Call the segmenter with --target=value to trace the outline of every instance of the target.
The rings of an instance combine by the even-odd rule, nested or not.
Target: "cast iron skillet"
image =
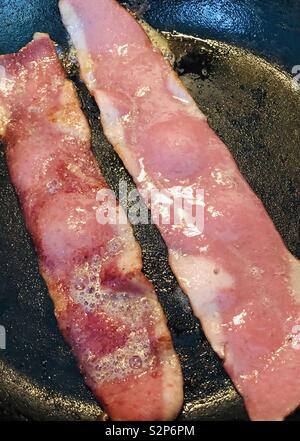
[[[212,40],[198,40],[169,35],[169,43],[176,56],[176,68],[207,116],[211,125],[230,148],[244,175],[263,202],[292,253],[300,257],[298,227],[299,213],[300,125],[299,117],[300,93],[292,84],[291,77],[275,66],[242,49]],[[47,290],[38,272],[37,261],[30,239],[25,229],[17,199],[10,182],[2,149],[0,153],[0,325],[5,326],[7,334],[7,350],[0,350],[0,413],[2,419],[67,420],[80,420],[102,418],[100,407],[84,384],[69,349],[64,342],[57,328]],[[129,6],[144,16],[153,25],[169,31],[173,30],[231,41],[263,53],[273,61],[279,60],[289,70],[293,64],[300,64],[299,36],[300,10],[296,2],[224,1],[153,0],[149,1],[128,1]],[[189,304],[179,288],[167,264],[165,245],[154,227],[145,226],[134,229],[143,249],[144,271],[155,284],[161,302],[166,312],[176,349],[180,356],[185,378],[185,403],[181,418],[187,420],[195,419],[242,420],[247,419],[243,404],[223,369],[222,364],[208,344],[197,321],[192,314]],[[56,0],[0,0],[0,52],[14,52],[29,41],[35,31],[47,31],[61,46],[60,54],[70,77],[75,81],[93,132],[93,148],[110,185],[116,190],[120,177],[132,183],[121,163],[104,137],[98,123],[98,110],[78,78],[78,72],[66,58],[67,38],[59,17]],[[300,420],[299,411],[289,418]],[[281,42],[282,52],[278,50],[277,40]],[[274,7],[268,11],[266,3]],[[270,24],[265,18],[269,12]]]

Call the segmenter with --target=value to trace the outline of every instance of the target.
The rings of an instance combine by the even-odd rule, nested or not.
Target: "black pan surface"
[[[300,122],[299,117],[300,93],[292,84],[291,77],[278,67],[240,48],[212,40],[194,39],[168,34],[169,44],[176,56],[176,68],[192,94],[208,117],[211,125],[230,148],[245,177],[262,200],[291,252],[300,258],[299,224],[300,212],[299,196],[300,192]],[[16,196],[9,180],[3,149],[0,153],[0,325],[5,327],[7,335],[7,349],[0,351],[0,419],[67,420],[87,420],[101,418],[102,410],[84,384],[70,351],[58,331],[47,289],[38,273],[37,259],[25,227]],[[193,316],[188,302],[178,286],[168,266],[165,246],[155,227],[147,226],[135,227],[135,233],[142,246],[144,259],[144,271],[153,282],[168,318],[176,349],[181,359],[185,382],[185,402],[181,419],[247,420],[242,401],[222,367],[222,363],[214,353],[204,337],[198,322]],[[60,21],[56,0],[0,0],[0,53],[16,51],[30,40],[34,31],[46,31],[59,43],[62,60],[71,79],[75,82],[93,133],[93,148],[109,184],[117,191],[119,179],[126,179],[130,188],[133,184],[112,148],[105,139],[98,123],[98,109],[79,79],[77,69],[67,60],[67,37]],[[153,24],[168,30],[189,31],[211,37],[202,22],[200,7],[206,1],[128,1],[129,6],[145,16]],[[293,56],[298,52],[299,57],[294,64],[300,64],[300,46],[288,45],[290,33],[288,28],[285,42],[291,50],[289,56],[277,57],[273,48],[268,52],[269,58],[278,60],[288,68]],[[192,28],[186,15],[188,10],[195,26],[195,10],[198,14],[199,28]],[[250,40],[240,39],[240,45],[252,47]],[[299,410],[289,419],[300,419]],[[248,5],[247,1],[238,1],[236,5]],[[210,2],[219,5],[227,2]]]

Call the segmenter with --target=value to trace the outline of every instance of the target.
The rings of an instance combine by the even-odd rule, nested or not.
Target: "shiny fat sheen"
[[[101,111],[101,121],[105,133],[134,179],[139,190],[163,189],[171,194],[186,194],[203,188],[205,194],[204,231],[192,229],[184,222],[157,225],[168,247],[170,264],[181,286],[190,299],[195,315],[200,319],[207,337],[215,350],[224,361],[225,367],[244,400],[250,417],[255,420],[281,420],[300,405],[300,263],[288,251],[261,203],[242,176],[228,149],[208,125],[206,118],[196,105],[169,64],[152,44],[143,30],[130,13],[113,0],[60,0],[60,7],[62,18],[77,51],[82,78],[93,95]]]
[[[113,420],[168,420],[176,417],[182,405],[183,394],[182,377],[178,360],[174,351],[164,315],[152,286],[142,273],[141,251],[134,238],[132,230],[126,221],[124,225],[100,225],[97,221],[97,211],[105,208],[96,200],[97,192],[107,186],[91,151],[90,129],[82,112],[72,83],[67,80],[57,57],[53,43],[47,35],[36,34],[34,40],[16,54],[0,56],[0,134],[5,142],[7,162],[11,178],[21,202],[27,227],[33,239],[39,258],[40,271],[46,282],[54,305],[59,327],[77,359],[86,382]]]

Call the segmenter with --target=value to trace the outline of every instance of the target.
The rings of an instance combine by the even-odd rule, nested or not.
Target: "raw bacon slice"
[[[35,244],[39,258],[40,270],[47,284],[54,303],[56,315],[60,329],[75,354],[86,382],[113,420],[166,420],[175,418],[182,405],[183,390],[180,366],[174,351],[164,315],[152,286],[142,273],[141,251],[126,220],[122,225],[112,225],[98,222],[100,214],[104,216],[107,210],[104,197],[101,204],[96,201],[98,190],[108,190],[90,148],[90,130],[81,109],[72,83],[67,80],[55,52],[54,45],[47,35],[37,34],[34,40],[18,53],[0,57],[0,94],[1,136],[5,139],[7,160],[12,181],[21,201],[27,225]]]
[[[168,195],[187,195],[191,207],[204,206],[204,229],[189,225],[183,215],[177,224],[168,221],[166,211],[160,210],[162,222],[156,222],[168,247],[170,264],[181,286],[189,297],[195,314],[200,319],[207,336],[216,352],[224,359],[225,367],[245,401],[250,417],[255,420],[281,420],[300,404],[300,275],[299,262],[289,254],[262,205],[243,178],[225,145],[209,127],[206,119],[159,51],[153,47],[146,35],[134,18],[114,0],[60,0],[60,8],[62,17],[78,53],[82,78],[95,98],[101,111],[101,120],[105,133],[119,154],[141,192],[155,188],[166,191]],[[200,188],[205,191],[205,201],[193,197]],[[154,198],[154,206],[160,202]]]

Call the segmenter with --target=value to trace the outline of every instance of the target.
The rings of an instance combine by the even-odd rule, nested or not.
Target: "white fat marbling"
[[[208,258],[201,256],[196,256],[182,255],[174,251],[170,250],[170,264],[175,273],[181,276],[177,278],[183,289],[188,295],[191,301],[195,315],[200,318],[204,329],[210,341],[213,342],[213,347],[220,357],[224,358],[224,340],[222,328],[222,319],[219,314],[218,301],[218,296],[226,295],[226,290],[234,287],[234,281],[231,275],[225,271]]]
[[[290,285],[291,291],[293,298],[297,301],[295,302],[300,303],[300,267],[299,260],[298,260],[292,256],[289,258],[291,264],[290,281]]]
[[[118,110],[113,106],[110,97],[102,91],[97,91],[95,95],[96,100],[98,105],[101,110],[101,119],[102,123],[105,128],[105,132],[111,143],[115,145],[125,145],[125,138],[124,129],[122,124],[122,120]]]

